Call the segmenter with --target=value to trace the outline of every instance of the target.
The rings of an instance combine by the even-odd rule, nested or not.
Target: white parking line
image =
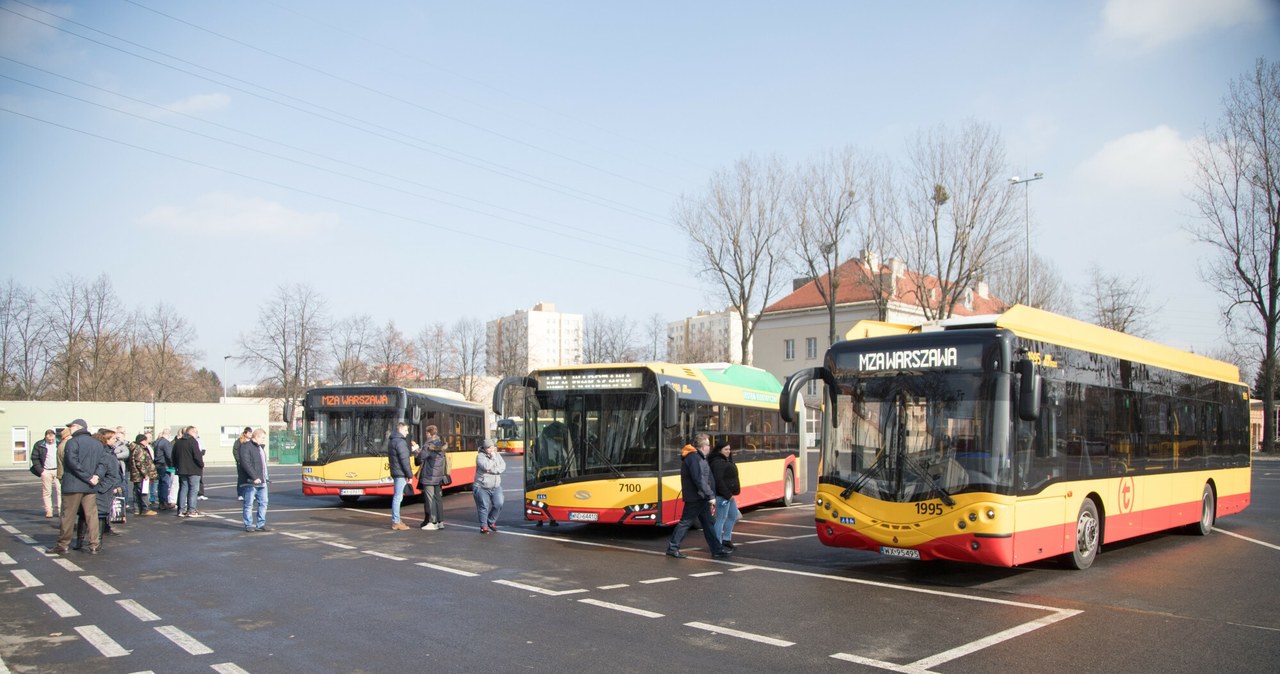
[[[68,571],[75,573],[83,572],[83,569],[71,561],[61,557],[56,556],[52,556],[52,562]]]
[[[321,543],[337,548],[347,550],[352,550],[357,549],[353,546],[333,541],[321,541]]]
[[[1077,615],[1082,612],[1077,610],[1061,609],[1056,613],[1002,631],[960,646],[914,662],[911,666],[923,669],[927,669],[950,661],[988,647]]]
[[[1214,531],[1266,547],[1277,550],[1280,550],[1280,546],[1268,543],[1251,538],[1229,531],[1215,527]]]
[[[11,565],[16,564],[16,560],[6,553],[0,552],[0,564],[7,565]]]
[[[93,625],[87,625],[74,628],[89,644],[93,646],[105,657],[117,657],[124,656],[130,653],[109,637],[99,628]]]
[[[78,616],[81,614],[64,600],[56,594],[51,593],[37,595],[44,603],[60,617],[65,618]]]
[[[20,541],[25,544],[30,545],[37,545],[37,541],[33,538],[25,534],[18,533],[15,537]]]
[[[201,655],[211,653],[214,651],[194,638],[174,626],[157,626],[155,630],[192,655]]]
[[[8,533],[15,535],[19,534],[20,530],[13,526],[5,524],[7,525],[0,526],[0,529]]]
[[[588,598],[589,599],[578,599],[579,602],[591,605],[640,616],[650,618],[660,618],[665,617],[663,614],[645,610]]]
[[[692,577],[698,578],[719,575],[720,575],[724,572],[718,571],[708,571],[710,572],[705,572],[689,574],[691,578]]]
[[[560,596],[588,592],[584,589],[578,589],[558,591],[551,590],[504,579],[497,579],[492,582],[519,589],[549,596]]]
[[[310,536],[305,535],[291,532],[280,532],[282,535],[301,540],[309,540]]]
[[[608,590],[619,589],[629,587],[629,584],[625,583],[620,583],[611,585],[598,586],[597,589],[602,590]]]
[[[419,562],[415,565],[455,574],[466,577],[475,577],[479,574],[467,571],[439,565],[425,562]]]
[[[117,600],[117,604],[123,608],[141,621],[147,622],[161,620],[158,616],[147,609],[134,600],[130,599],[124,600]]]
[[[684,624],[687,626],[708,631],[713,633],[731,636],[760,643],[782,647],[794,646],[793,642],[718,626],[700,622],[689,622]]]
[[[103,594],[108,595],[119,594],[119,591],[104,581],[101,580],[95,576],[90,575],[86,576],[82,576],[81,579],[92,587],[96,589]]]
[[[15,569],[10,571],[25,587],[29,588],[42,586],[44,583],[39,580],[30,572],[24,569]]]
[[[210,665],[212,669],[220,674],[250,674],[246,670],[233,663],[221,663],[219,664]]]
[[[639,583],[644,584],[653,584],[669,582],[678,580],[678,577],[662,577],[658,578],[642,580],[638,581]]]
[[[406,561],[406,558],[393,555],[390,554],[372,550],[365,550],[361,553],[394,561]]]

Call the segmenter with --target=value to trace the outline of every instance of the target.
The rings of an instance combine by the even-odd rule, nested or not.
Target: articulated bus
[[[304,402],[302,483],[304,496],[337,496],[344,502],[353,503],[362,496],[392,496],[393,490],[387,447],[388,440],[397,423],[403,421],[409,424],[409,439],[422,445],[424,427],[436,425],[441,438],[446,443],[454,488],[470,485],[474,478],[476,455],[485,432],[485,411],[483,406],[465,401],[460,394],[442,389],[409,389],[387,386],[330,386],[308,390]],[[412,481],[405,491],[406,496],[413,494]]]
[[[784,418],[792,419],[796,394],[808,381],[823,380],[826,393],[815,521],[819,539],[826,545],[875,551],[904,558],[957,560],[1009,567],[1057,556],[1078,569],[1090,567],[1103,544],[1183,526],[1191,533],[1208,535],[1218,516],[1239,512],[1250,504],[1249,393],[1234,366],[1022,305],[998,315],[944,321],[935,326],[908,326],[862,321],[828,350],[822,367],[802,370],[787,378],[779,407]]]
[[[507,388],[524,386],[524,429],[538,429],[535,437],[525,437],[525,519],[539,523],[582,522],[661,525],[677,523],[682,511],[680,471],[683,447],[699,432],[731,442],[741,481],[740,508],[775,500],[790,504],[796,491],[799,438],[794,424],[781,422],[778,412],[780,384],[773,375],[755,368],[729,364],[695,365],[650,363],[584,365],[533,371],[528,377],[508,377],[500,382],[494,392],[494,411],[503,418]]]

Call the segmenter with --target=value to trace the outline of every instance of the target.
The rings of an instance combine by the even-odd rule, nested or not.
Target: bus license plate
[[[907,549],[883,546],[880,549],[881,554],[889,556],[893,556],[912,559],[920,559],[920,554],[918,550],[912,549]]]
[[[341,489],[339,493],[342,495],[356,495],[356,496],[364,494],[364,490],[360,488],[354,488],[352,489]]]
[[[569,512],[569,521],[598,521],[598,513],[592,512]]]

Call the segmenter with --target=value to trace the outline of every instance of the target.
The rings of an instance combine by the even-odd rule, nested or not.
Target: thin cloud
[[[74,9],[71,5],[50,3],[32,2],[31,4],[50,14],[20,6],[9,7],[14,11],[0,11],[0,54],[11,56],[21,56],[40,52],[57,39],[59,34],[57,29],[45,24],[54,21],[48,14],[63,17],[70,17],[74,15]],[[24,17],[29,16],[39,20],[35,22]]]
[[[220,93],[193,95],[170,104],[163,106],[166,110],[180,114],[195,115],[204,112],[228,108],[231,99],[228,95]]]
[[[199,234],[215,237],[244,235],[290,237],[323,233],[337,229],[340,217],[331,213],[304,213],[290,209],[279,203],[259,198],[248,198],[222,193],[213,193],[199,197],[189,207],[157,206],[139,219],[143,224],[185,233]]]
[[[1136,44],[1143,49],[1150,50],[1197,34],[1265,20],[1268,13],[1266,0],[1107,0],[1103,13],[1103,36],[1112,40]]]
[[[1129,134],[1107,142],[1093,155],[1082,163],[1075,173],[1082,179],[1114,191],[1137,191],[1164,193],[1175,197],[1183,192],[1192,166],[1189,142],[1183,139],[1177,131],[1165,124],[1152,129]]]

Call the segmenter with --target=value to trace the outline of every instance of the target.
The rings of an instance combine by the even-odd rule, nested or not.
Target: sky
[[[1196,223],[1189,149],[1219,117],[1229,82],[1280,56],[1280,4],[1270,0],[1142,0],[915,2],[411,2],[341,3],[324,0],[106,0],[75,2],[0,0],[0,276],[43,290],[65,272],[89,281],[106,272],[126,307],[172,305],[195,327],[201,364],[236,384],[256,379],[249,367],[225,360],[279,286],[304,283],[318,291],[335,319],[361,314],[413,336],[426,325],[469,318],[485,321],[546,301],[567,312],[629,318],[641,326],[654,313],[669,321],[719,306],[671,215],[680,195],[703,195],[712,175],[751,155],[797,163],[846,145],[901,163],[908,143],[924,129],[976,120],[1001,132],[1011,175],[1045,174],[1025,187],[1033,248],[1077,288],[1087,282],[1090,269],[1143,280],[1160,311],[1150,336],[1166,344],[1208,353],[1223,344],[1221,301],[1201,279],[1198,268],[1209,251],[1185,231]]]

